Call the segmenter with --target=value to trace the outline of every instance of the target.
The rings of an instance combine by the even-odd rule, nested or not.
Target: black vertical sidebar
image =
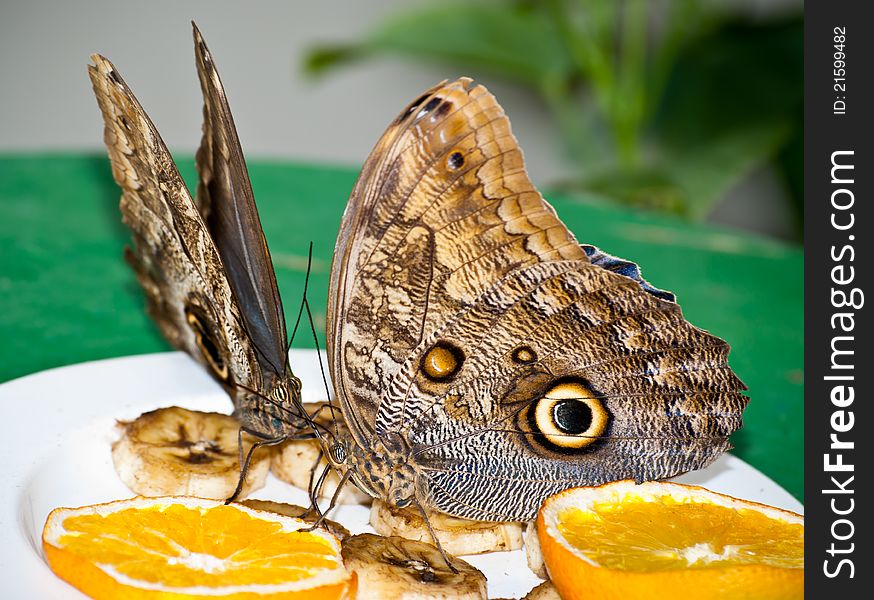
[[[874,343],[868,302],[874,302],[874,292],[870,285],[874,261],[870,244],[874,231],[869,204],[874,200],[874,131],[869,124],[874,105],[874,8],[868,0],[809,0],[805,2],[805,224],[805,598],[822,599],[874,598],[871,585],[874,564],[871,549],[874,539],[868,526],[874,475],[871,471],[874,433],[871,412],[874,363],[869,350]]]

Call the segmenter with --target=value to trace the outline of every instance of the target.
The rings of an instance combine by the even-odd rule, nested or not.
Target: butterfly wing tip
[[[102,55],[98,53],[93,53],[89,56],[93,64],[89,64],[89,69],[98,70],[96,71],[106,72],[111,69],[111,62]]]

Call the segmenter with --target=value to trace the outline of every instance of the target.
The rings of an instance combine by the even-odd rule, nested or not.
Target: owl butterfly
[[[113,176],[122,190],[120,206],[124,222],[130,227],[136,247],[125,254],[147,296],[147,310],[171,344],[198,360],[229,394],[242,429],[262,439],[262,443],[275,443],[300,433],[306,426],[300,402],[300,382],[287,366],[287,342],[284,315],[273,267],[254,201],[251,185],[226,96],[206,44],[194,25],[196,63],[204,99],[203,138],[196,158],[199,179],[195,204],[157,130],[112,63],[100,55],[93,55],[89,73],[105,125],[104,138],[111,158]]]
[[[409,505],[477,520],[531,520],[544,498],[565,488],[629,478],[640,481],[664,478],[706,466],[730,447],[728,436],[741,426],[745,387],[727,365],[728,344],[685,321],[671,294],[648,285],[635,265],[580,244],[528,180],[521,152],[502,108],[485,88],[465,78],[427,90],[392,122],[365,163],[343,216],[332,267],[328,314],[328,355],[330,370],[348,433],[339,435],[329,454],[333,463],[367,493],[399,506]]]

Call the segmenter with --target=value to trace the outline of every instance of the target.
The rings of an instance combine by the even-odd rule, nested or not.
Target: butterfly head
[[[300,397],[301,383],[297,377],[289,374],[282,377],[277,377],[266,383],[264,391],[259,391],[240,385],[235,386],[233,395],[235,404],[234,416],[238,419],[246,430],[265,439],[288,438],[298,438],[310,429],[309,423],[303,414],[303,409]]]
[[[341,478],[348,476],[363,492],[375,498],[381,498],[398,507],[408,506],[416,497],[416,488],[417,474],[414,464],[410,461],[410,453],[400,436],[387,435],[384,440],[380,440],[370,449],[365,449],[356,444],[349,434],[340,431],[321,434],[320,440],[328,462]]]

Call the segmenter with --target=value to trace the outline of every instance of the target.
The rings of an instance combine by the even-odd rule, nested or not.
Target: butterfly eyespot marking
[[[453,107],[453,103],[448,100],[443,100],[432,114],[430,119],[433,123],[437,121],[446,115],[451,111]]]
[[[223,381],[227,380],[229,372],[228,367],[219,352],[219,348],[211,337],[208,329],[205,324],[207,321],[203,313],[202,309],[194,305],[187,305],[184,310],[188,324],[190,325],[195,336],[196,345],[212,370],[217,377]]]
[[[533,349],[528,346],[520,346],[513,350],[511,357],[514,362],[522,364],[531,364],[537,360],[537,356]]]
[[[440,104],[441,98],[435,96],[425,104],[419,112],[416,118],[420,118],[430,112]]]
[[[527,414],[528,425],[542,436],[541,440],[546,445],[560,451],[570,451],[583,449],[599,440],[606,430],[610,420],[610,415],[602,402],[587,385],[578,381],[565,381],[555,385],[531,406]]]
[[[465,162],[464,156],[461,152],[455,151],[449,155],[447,161],[447,165],[450,170],[457,170],[463,166]]]
[[[422,360],[421,370],[428,379],[439,382],[446,381],[455,376],[460,369],[464,359],[464,354],[458,347],[445,341],[441,341],[431,347],[424,356]]]

